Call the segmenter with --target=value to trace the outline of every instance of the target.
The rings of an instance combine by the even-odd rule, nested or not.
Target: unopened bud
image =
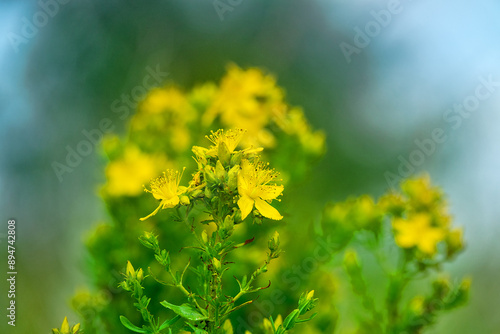
[[[230,163],[232,166],[239,165],[241,162],[243,154],[242,151],[238,151],[238,152],[233,153],[230,159]]]
[[[220,142],[218,145],[218,150],[217,154],[219,159],[223,165],[227,165],[230,161],[230,154],[229,150],[227,146],[224,142]]]
[[[212,184],[217,183],[217,179],[215,175],[215,168],[212,166],[207,165],[204,169],[204,177],[208,184]]]
[[[216,163],[215,174],[216,177],[219,181],[224,182],[226,178],[227,174],[220,160],[219,159]]]
[[[201,234],[202,241],[206,244],[208,243],[208,235],[206,231],[204,229]]]
[[[221,265],[220,261],[216,258],[213,258],[212,261],[215,269],[219,272],[221,269]]]
[[[271,251],[272,252],[278,250],[280,243],[279,237],[279,233],[276,231],[275,231],[272,237],[268,242],[268,247]]]
[[[186,206],[190,204],[190,201],[188,196],[184,195],[182,195],[179,200],[180,200],[181,205],[186,205]]]
[[[135,270],[132,265],[130,261],[128,261],[127,264],[126,271],[126,275],[131,278],[136,278]]]
[[[142,269],[139,269],[137,272],[137,279],[140,283],[144,278],[144,274]]]
[[[463,230],[461,229],[456,229],[451,231],[448,235],[447,240],[447,252],[449,257],[459,252],[464,248],[463,239]]]
[[[228,187],[230,191],[236,191],[237,187],[238,177],[238,175],[240,171],[240,167],[239,165],[235,165],[229,170],[228,175]]]

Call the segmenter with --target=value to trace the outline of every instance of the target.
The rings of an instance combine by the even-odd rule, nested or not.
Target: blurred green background
[[[105,161],[96,148],[60,180],[52,168],[53,161],[64,163],[68,146],[74,149],[84,137],[83,132],[99,128],[102,118],[111,118],[114,131],[123,132],[127,122],[112,110],[112,103],[141,83],[149,68],[158,68],[168,73],[164,83],[173,82],[187,89],[198,83],[220,80],[229,61],[242,67],[257,66],[275,74],[291,105],[302,106],[310,122],[327,133],[328,151],[309,178],[303,181],[300,191],[309,194],[311,212],[318,210],[329,200],[344,200],[347,196],[367,193],[378,196],[389,187],[385,175],[387,171],[397,174],[402,159],[408,160],[418,147],[415,141],[429,139],[434,128],[442,128],[447,139],[415,166],[415,173],[428,170],[435,183],[443,187],[449,198],[456,225],[464,225],[468,249],[449,270],[458,277],[469,275],[473,277],[472,296],[469,306],[443,317],[433,333],[500,333],[500,289],[496,283],[500,274],[498,237],[499,233],[500,162],[498,145],[500,138],[500,87],[492,85],[490,94],[472,108],[477,87],[485,80],[500,81],[499,4],[491,0],[469,1],[400,1],[397,7],[390,1],[284,1],[219,1],[228,7],[216,7],[212,1],[7,1],[0,2],[0,137],[0,186],[2,267],[6,271],[6,225],[9,218],[17,219],[17,327],[7,326],[5,314],[0,325],[1,333],[44,333],[59,325],[65,315],[76,321],[67,301],[77,288],[85,283],[82,237],[95,223],[107,219],[104,205],[97,195],[98,186],[104,182],[103,168]],[[6,282],[2,279],[2,315],[7,307]],[[473,111],[461,114],[456,111],[463,102]],[[346,44],[353,53],[346,57]],[[359,36],[366,28],[371,35]]]

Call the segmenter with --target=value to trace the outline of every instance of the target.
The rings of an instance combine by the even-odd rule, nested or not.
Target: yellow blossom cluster
[[[370,196],[365,195],[338,203],[327,205],[324,212],[323,229],[333,229],[332,236],[339,244],[347,244],[355,232],[361,230],[372,230],[378,234],[382,233],[381,225],[385,216],[390,216],[395,243],[403,249],[416,250],[417,257],[430,258],[437,254],[440,242],[446,246],[446,257],[450,258],[463,248],[462,229],[451,227],[451,218],[448,212],[446,203],[440,189],[431,185],[429,176],[418,177],[420,178],[408,179],[401,184],[401,192],[392,192],[385,195],[376,203]]]
[[[111,161],[106,170],[107,182],[103,193],[113,197],[125,196],[134,197],[141,194],[141,185],[161,170],[186,166],[189,160],[190,150],[193,145],[204,138],[200,135],[218,128],[246,128],[245,136],[227,139],[233,142],[241,142],[242,146],[269,148],[266,158],[281,168],[287,176],[301,171],[283,169],[292,155],[298,164],[306,164],[324,153],[325,149],[325,134],[321,131],[314,131],[308,122],[300,108],[287,106],[283,89],[278,86],[274,77],[256,68],[243,69],[233,64],[228,66],[227,73],[221,80],[220,84],[208,83],[197,86],[187,93],[175,86],[158,87],[151,90],[139,105],[137,112],[131,119],[127,138],[121,140],[114,136],[109,136],[104,141],[105,150]],[[225,143],[230,151],[235,149],[230,144]],[[273,156],[282,160],[277,162],[273,161]]]
[[[441,190],[437,187],[432,186],[428,175],[420,177],[406,180],[401,185],[402,193],[397,195],[393,194],[381,199],[381,206],[388,209],[398,212],[393,220],[392,224],[395,234],[395,240],[397,245],[402,248],[418,250],[419,254],[425,257],[432,257],[438,252],[438,245],[442,242],[446,245],[447,253],[447,257],[451,257],[463,248],[462,229],[450,227],[451,217],[448,212],[447,208],[447,204],[443,197]]]
[[[270,203],[282,194],[284,187],[276,184],[277,172],[268,168],[268,164],[261,162],[257,153],[263,149],[251,147],[237,151],[238,146],[244,137],[246,131],[241,129],[232,129],[225,131],[221,129],[206,137],[214,144],[207,148],[194,146],[193,150],[198,167],[187,187],[179,186],[182,173],[170,169],[160,177],[152,180],[150,184],[151,190],[147,189],[160,204],[152,213],[140,220],[144,220],[156,214],[160,209],[173,208],[179,205],[190,205],[192,200],[202,199],[217,200],[221,201],[221,205],[236,203],[240,213],[239,216],[242,221],[251,213],[254,207],[263,217],[279,221],[283,216]],[[231,199],[227,202],[222,202],[222,198]]]

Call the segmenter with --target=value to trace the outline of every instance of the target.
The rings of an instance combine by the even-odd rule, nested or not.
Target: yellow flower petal
[[[143,221],[151,217],[152,216],[156,215],[158,211],[159,211],[162,206],[162,203],[160,203],[158,207],[150,214],[148,216],[141,218],[140,217],[140,221]]]
[[[253,207],[254,203],[254,202],[250,197],[246,196],[241,196],[237,203],[239,208],[240,208],[242,216],[242,219],[245,219],[251,211]]]
[[[259,198],[255,198],[255,206],[257,209],[264,217],[275,220],[280,220],[283,218],[277,210],[268,203],[265,201]]]
[[[429,254],[434,254],[436,251],[436,246],[439,241],[443,240],[445,236],[445,234],[441,229],[435,228],[430,228],[425,234],[425,238],[421,239],[418,245],[418,248],[423,252]]]
[[[162,207],[163,209],[168,208],[172,208],[176,206],[179,202],[180,201],[179,196],[175,196],[167,199],[163,199],[161,203],[164,206]]]
[[[270,185],[263,185],[258,187],[257,186],[257,190],[255,194],[257,196],[264,200],[271,200],[276,198],[282,193],[284,189],[283,185],[276,186]]]

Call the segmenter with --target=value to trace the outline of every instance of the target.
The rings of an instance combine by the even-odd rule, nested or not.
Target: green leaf
[[[160,331],[166,328],[171,326],[173,324],[179,319],[182,318],[178,315],[173,318],[164,322],[163,323],[159,328]]]
[[[183,304],[180,306],[175,305],[171,304],[166,301],[164,301],[160,303],[160,304],[165,307],[172,310],[173,311],[180,316],[186,319],[194,321],[199,321],[208,319],[208,316],[202,313],[197,309],[191,305],[189,304]]]
[[[208,332],[199,328],[195,327],[192,325],[188,323],[187,324],[193,331],[193,333],[198,334],[208,334]]]
[[[134,332],[141,333],[149,333],[149,331],[145,329],[141,328],[138,327],[134,325],[124,316],[120,316],[120,321],[125,327]]]

